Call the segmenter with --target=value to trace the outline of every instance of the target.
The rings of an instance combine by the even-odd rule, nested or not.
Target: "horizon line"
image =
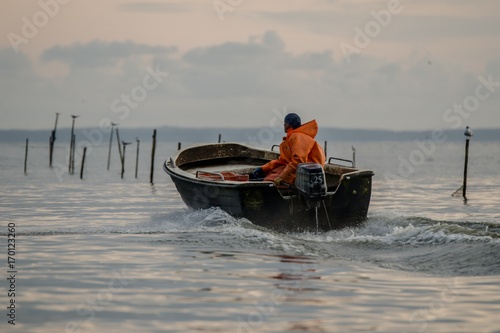
[[[267,128],[269,126],[254,126],[232,127],[207,127],[181,126],[163,125],[155,127],[153,126],[150,127],[144,126],[133,127],[125,126],[126,127],[114,126],[120,129],[131,130],[146,130],[166,128],[198,130],[211,130],[224,129],[228,130],[255,129]],[[426,129],[402,129],[402,130],[378,128],[365,128],[343,127],[324,126],[319,128],[319,130],[324,129],[346,130],[363,131],[391,132],[396,133],[421,132],[427,132],[436,130],[453,131],[462,130],[459,128],[449,128],[437,127]],[[10,129],[4,128],[0,128],[0,131],[51,131],[54,129],[48,128],[40,128],[36,129],[26,128],[16,128]],[[500,127],[478,127],[476,128],[471,128],[475,131],[487,130],[488,131],[500,130]],[[85,126],[75,128],[75,130],[92,129],[100,128],[99,126],[95,127]],[[58,127],[57,130],[70,130],[71,126]],[[106,130],[110,130],[109,126]]]

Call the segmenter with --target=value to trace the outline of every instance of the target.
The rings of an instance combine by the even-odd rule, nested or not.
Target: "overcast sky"
[[[81,115],[76,126],[99,127],[114,120],[124,127],[155,127],[165,125],[189,127],[240,127],[281,125],[284,112],[297,112],[304,121],[316,118],[320,126],[351,128],[410,130],[430,130],[438,128],[483,127],[500,127],[500,1],[495,0],[259,0],[176,0],[139,2],[112,0],[41,0],[37,1],[2,1],[0,13],[0,129],[42,129],[54,127],[55,112],[60,112],[59,127],[71,126],[71,114]]]

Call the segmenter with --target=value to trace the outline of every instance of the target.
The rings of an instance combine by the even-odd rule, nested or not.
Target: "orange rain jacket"
[[[278,175],[285,182],[294,185],[296,169],[299,163],[312,162],[317,163],[324,166],[325,162],[325,157],[324,152],[320,145],[315,141],[315,137],[318,131],[318,126],[316,120],[312,120],[295,129],[288,129],[286,137],[282,137],[284,141],[280,144],[280,155],[277,160],[273,160],[262,166],[262,170],[267,174],[274,169],[284,166],[284,170]]]

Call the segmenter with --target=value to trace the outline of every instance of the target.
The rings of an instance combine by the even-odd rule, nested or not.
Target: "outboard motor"
[[[319,202],[325,198],[327,193],[327,188],[325,172],[320,164],[309,162],[311,163],[301,163],[297,165],[295,185],[299,193],[307,202],[310,208],[315,207],[319,207]]]

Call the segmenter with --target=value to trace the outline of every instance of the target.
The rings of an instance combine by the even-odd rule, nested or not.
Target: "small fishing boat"
[[[295,185],[286,187],[276,186],[274,182],[252,179],[253,169],[279,157],[279,152],[257,148],[237,143],[220,143],[212,144],[196,145],[179,151],[175,157],[167,159],[164,164],[164,170],[171,178],[185,204],[192,209],[204,209],[212,207],[219,207],[234,217],[243,217],[255,224],[276,230],[300,232],[305,231],[326,231],[360,224],[366,219],[371,195],[372,171],[331,163],[334,161],[353,162],[330,157],[324,167],[313,163],[298,164]]]

